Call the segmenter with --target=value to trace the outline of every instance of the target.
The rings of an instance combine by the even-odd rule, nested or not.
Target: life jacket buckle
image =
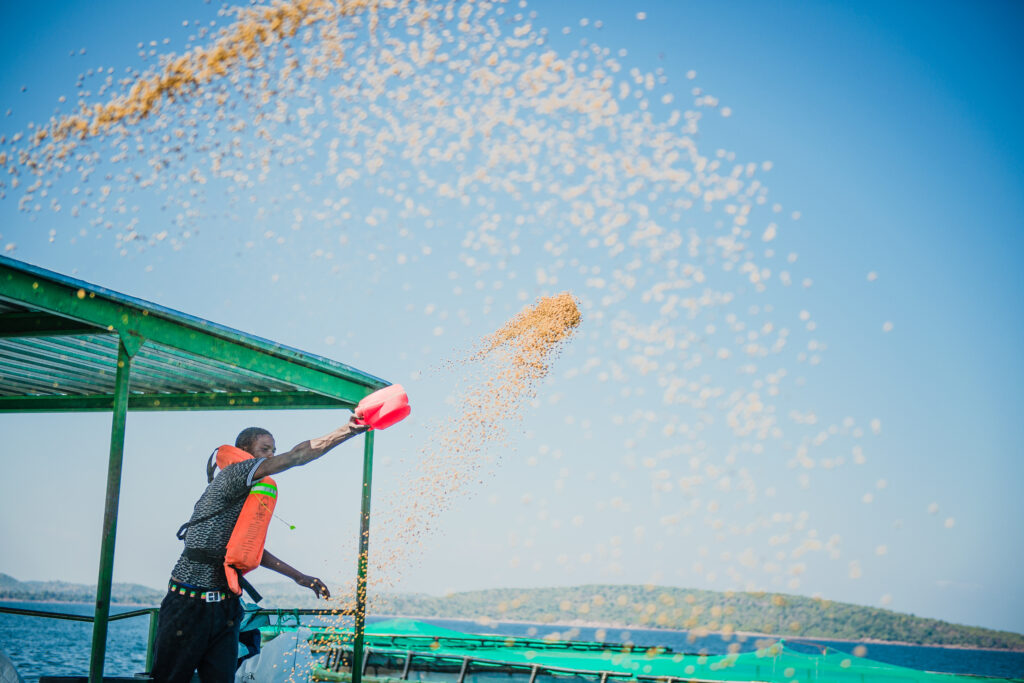
[[[204,592],[203,597],[204,601],[208,603],[214,603],[222,601],[222,596],[220,592],[216,591],[209,591],[205,593]]]

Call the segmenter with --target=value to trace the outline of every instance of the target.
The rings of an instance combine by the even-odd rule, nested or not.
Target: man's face
[[[250,451],[255,458],[266,458],[273,457],[276,451],[276,447],[274,439],[270,434],[260,434],[255,440]]]

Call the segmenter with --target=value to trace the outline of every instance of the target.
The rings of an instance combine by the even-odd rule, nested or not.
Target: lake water
[[[87,675],[93,624],[0,613],[0,649],[10,657],[22,675],[31,683],[41,675]],[[869,644],[866,656],[879,661],[924,670],[1011,678],[1024,676],[1024,653],[895,645]],[[105,668],[105,674],[113,676],[130,676],[145,669],[145,655],[148,632],[148,617],[141,616],[110,623]],[[728,641],[719,636],[709,636],[690,641],[686,632],[677,631],[609,628],[603,636],[607,642],[632,642],[639,646],[667,646],[678,652],[704,652],[708,654],[724,654],[735,639]],[[517,623],[491,623],[484,626],[472,621],[441,619],[423,619],[431,623],[460,631],[540,638],[556,632],[567,638],[582,640],[598,640],[597,628]],[[0,602],[4,606],[91,616],[94,608],[86,604],[72,604]],[[852,652],[857,643],[817,640],[816,642],[844,652]],[[751,651],[756,647],[754,638],[741,643],[742,651]],[[112,614],[135,610],[138,606],[114,606]],[[793,645],[799,641],[787,639],[788,644]],[[369,617],[371,622],[385,617]]]
[[[0,649],[10,657],[21,675],[29,681],[36,681],[40,675],[88,675],[93,623],[0,613]],[[141,616],[109,623],[105,670],[106,675],[127,676],[144,671],[149,622],[148,616]],[[1,606],[90,616],[95,612],[92,604],[43,603],[39,602],[0,602]],[[139,606],[112,606],[111,614],[137,610]]]

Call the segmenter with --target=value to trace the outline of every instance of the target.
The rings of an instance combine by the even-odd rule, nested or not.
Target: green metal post
[[[101,683],[103,676],[104,660],[110,608],[111,590],[121,478],[131,359],[124,343],[119,341],[119,347],[115,384],[105,509],[102,536],[89,676],[90,683]]]
[[[145,671],[147,674],[152,672],[153,666],[154,653],[159,615],[160,609],[154,609],[150,611],[149,620],[149,626],[146,657],[146,666]]]
[[[356,601],[352,669],[352,683],[361,683],[363,664],[363,651],[367,585],[368,546],[370,522],[370,513],[374,432],[370,430],[365,434],[360,532],[356,592]]]

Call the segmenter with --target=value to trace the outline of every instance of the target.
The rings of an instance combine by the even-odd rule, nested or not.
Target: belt
[[[173,580],[169,582],[169,592],[187,597],[198,599],[208,603],[214,603],[237,597],[234,593],[227,593],[219,591],[203,591],[202,589],[180,582]]]

